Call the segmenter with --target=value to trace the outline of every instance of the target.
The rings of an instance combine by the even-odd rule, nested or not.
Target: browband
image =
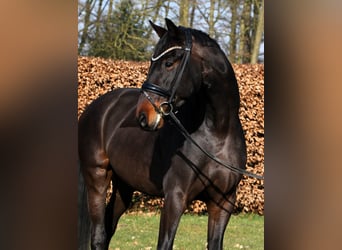
[[[172,47],[171,47],[163,52],[158,56],[156,57],[152,57],[151,59],[153,62],[158,60],[162,57],[169,52],[173,50],[180,49],[184,49],[180,46],[174,46]]]

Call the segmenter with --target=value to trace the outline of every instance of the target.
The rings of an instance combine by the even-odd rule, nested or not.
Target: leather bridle
[[[189,61],[192,47],[192,37],[190,29],[185,29],[185,47],[177,46],[172,47],[166,50],[156,57],[152,57],[152,62],[158,60],[171,51],[178,49],[184,50],[185,51],[175,77],[172,82],[169,89],[166,89],[152,83],[145,81],[141,88],[142,92],[152,105],[157,113],[164,117],[169,116],[178,130],[179,130],[188,141],[194,145],[207,156],[214,161],[219,164],[229,169],[234,172],[245,175],[250,177],[259,179],[264,180],[264,177],[236,167],[228,163],[223,162],[218,158],[209,152],[204,149],[193,139],[188,131],[184,127],[180,121],[176,116],[173,108],[173,104],[175,95],[177,89],[180,84],[182,76],[187,65]],[[158,106],[154,101],[152,97],[148,93],[150,92],[156,94],[163,97],[167,98],[167,101],[163,102]]]
[[[171,83],[169,89],[163,88],[155,84],[145,81],[141,88],[142,92],[151,103],[157,112],[165,116],[169,115],[173,110],[173,104],[176,92],[180,83],[185,69],[188,64],[190,57],[192,46],[192,37],[190,29],[185,29],[185,47],[177,46],[172,47],[166,50],[156,57],[152,57],[152,61],[156,61],[163,57],[166,54],[171,51],[179,49],[184,51],[182,59],[176,73],[175,77]],[[168,100],[162,103],[158,107],[153,100],[148,94],[150,92],[155,94],[164,97]]]

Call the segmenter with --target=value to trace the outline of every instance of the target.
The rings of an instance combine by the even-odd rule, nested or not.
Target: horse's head
[[[142,92],[137,105],[136,115],[139,123],[142,128],[148,130],[157,130],[164,126],[164,118],[171,112],[179,109],[194,92],[199,89],[201,74],[200,64],[194,62],[195,59],[192,52],[192,37],[191,30],[183,27],[177,27],[171,20],[166,19],[167,30],[150,22],[160,39],[156,46],[154,54],[152,58],[147,79],[142,86]]]

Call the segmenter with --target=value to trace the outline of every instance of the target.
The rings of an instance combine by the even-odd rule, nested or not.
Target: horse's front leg
[[[170,187],[165,195],[164,202],[164,207],[161,213],[160,227],[159,230],[158,245],[157,249],[161,250],[170,250],[172,249],[175,236],[178,225],[181,217],[186,208],[186,197],[184,193],[176,187]]]
[[[88,190],[88,208],[92,226],[91,229],[91,250],[103,250],[108,248],[107,243],[107,234],[105,228],[105,218],[106,204],[105,202],[107,191],[110,181],[112,175],[112,171],[107,169],[104,165],[101,166],[96,166],[84,168],[83,171]]]
[[[222,195],[219,198],[210,200],[207,204],[208,214],[209,215],[208,220],[208,250],[219,250],[223,249],[223,242],[225,230],[229,221],[231,214],[233,211],[236,198],[236,194],[234,193],[227,196]]]

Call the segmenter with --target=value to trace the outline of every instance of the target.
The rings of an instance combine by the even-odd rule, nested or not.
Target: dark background
[[[77,3],[24,0],[3,4],[0,13],[1,32],[0,91],[0,195],[1,201],[0,226],[0,249],[77,249],[77,221]],[[265,249],[338,249],[340,241],[341,215],[342,208],[340,183],[341,167],[341,110],[342,106],[340,64],[342,38],[341,29],[341,7],[338,1],[293,1],[266,1],[265,12],[265,152],[266,185],[265,214]]]

